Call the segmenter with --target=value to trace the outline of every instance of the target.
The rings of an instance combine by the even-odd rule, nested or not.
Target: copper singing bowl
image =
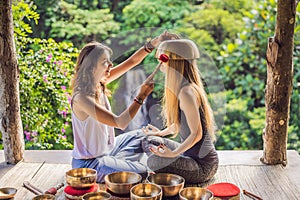
[[[84,195],[83,195],[82,199],[85,200],[106,200],[111,199],[111,194],[108,193],[103,191],[99,191],[101,192],[96,192],[88,193]]]
[[[196,187],[188,187],[183,189],[179,192],[180,200],[211,200],[213,199],[213,195],[212,192],[204,188]]]
[[[185,179],[182,177],[178,175],[167,173],[159,173],[155,174],[152,174],[147,177],[147,181],[151,183],[157,184],[157,185],[161,186],[161,187],[163,191],[163,196],[169,197],[172,196],[178,195],[179,191],[184,187]]]
[[[50,194],[44,194],[36,196],[31,200],[55,200],[55,196]]]
[[[107,189],[112,192],[116,194],[128,194],[130,193],[130,189],[135,185],[141,182],[142,178],[138,173],[130,172],[115,172],[105,176],[105,184]]]
[[[0,199],[9,199],[14,197],[17,191],[17,189],[9,187],[4,187],[6,188],[0,188]]]
[[[130,199],[133,200],[161,200],[162,198],[162,188],[158,185],[151,183],[141,183],[132,187],[130,193]]]
[[[93,169],[87,168],[75,168],[77,169],[68,170],[70,171],[66,172],[66,180],[67,184],[76,189],[81,189],[90,187],[94,185],[96,181],[97,175],[97,171]]]

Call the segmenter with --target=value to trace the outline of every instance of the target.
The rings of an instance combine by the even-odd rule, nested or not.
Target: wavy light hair
[[[75,73],[73,79],[72,77],[71,85],[72,93],[73,95],[77,93],[84,94],[84,95],[95,96],[97,100],[98,99],[100,90],[101,89],[109,95],[109,91],[105,90],[105,86],[102,82],[101,84],[102,88],[98,87],[95,86],[94,69],[98,67],[97,66],[100,56],[101,57],[105,50],[112,54],[112,50],[108,47],[100,43],[96,42],[90,42],[84,46],[80,52],[79,56],[78,56],[75,68]]]
[[[164,117],[166,126],[170,127],[169,126],[175,123],[176,133],[173,137],[177,136],[180,126],[179,103],[178,95],[182,87],[187,84],[190,84],[199,104],[199,108],[202,112],[204,116],[199,116],[204,119],[205,124],[201,126],[207,130],[212,140],[215,141],[215,123],[213,113],[210,105],[202,82],[200,77],[200,73],[198,69],[196,60],[199,56],[199,52],[197,47],[192,41],[188,40],[170,40],[161,43],[156,53],[156,58],[163,53],[169,55],[169,65],[166,69],[165,88],[163,99],[163,108],[162,112]]]

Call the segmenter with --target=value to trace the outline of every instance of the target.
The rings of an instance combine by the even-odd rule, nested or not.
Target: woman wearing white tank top
[[[141,144],[144,134],[140,131],[133,131],[119,135],[115,139],[114,128],[125,129],[138,111],[146,97],[152,92],[154,84],[152,78],[147,79],[142,85],[138,94],[130,106],[119,115],[112,113],[107,97],[108,93],[106,89],[106,85],[119,77],[138,64],[163,40],[176,38],[176,35],[165,32],[158,37],[151,40],[138,50],[129,58],[115,67],[112,67],[112,63],[110,59],[112,52],[110,48],[100,43],[94,42],[85,45],[78,56],[74,75],[71,86],[73,95],[72,102],[72,124],[74,140],[74,148],[72,154],[72,168],[92,168],[98,171],[98,175],[97,182],[104,182],[104,175],[117,171],[131,171],[143,174],[147,172],[147,166],[139,162],[143,154]]]

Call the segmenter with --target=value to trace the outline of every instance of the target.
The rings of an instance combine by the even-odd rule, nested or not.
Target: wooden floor
[[[265,200],[300,200],[300,155],[295,151],[290,150],[288,153],[288,164],[285,168],[279,165],[273,166],[264,165],[258,160],[262,155],[262,151],[218,151],[220,159],[220,165],[218,171],[213,180],[204,185],[199,185],[201,188],[213,183],[228,182],[236,185],[242,190],[250,191]],[[44,191],[65,181],[64,178],[65,172],[71,168],[71,151],[25,151],[24,161],[14,165],[5,165],[3,151],[0,151],[0,187],[14,187],[18,189],[15,200],[31,200],[35,195],[27,190],[22,186],[24,181],[28,181],[39,188]],[[58,200],[65,199],[62,188],[56,196]],[[248,196],[241,194],[241,200],[251,200]],[[99,185],[103,189],[105,189],[103,185]]]

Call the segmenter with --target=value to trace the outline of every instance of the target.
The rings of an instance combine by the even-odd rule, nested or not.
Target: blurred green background
[[[265,57],[268,38],[274,35],[276,19],[276,0],[257,0],[253,1],[243,0],[190,0],[186,1],[178,0],[111,0],[36,0],[32,1],[24,0],[15,0],[13,7],[14,27],[19,66],[21,75],[20,82],[21,115],[23,125],[26,149],[72,149],[72,137],[70,103],[71,93],[69,85],[79,49],[88,42],[93,40],[102,41],[113,47],[115,53],[114,62],[119,63],[125,59],[148,38],[155,37],[165,30],[180,34],[182,37],[191,39],[204,51],[206,56],[212,59],[209,64],[215,64],[219,77],[206,71],[206,77],[220,79],[224,88],[219,91],[207,90],[210,97],[222,96],[226,101],[223,108],[214,109],[215,118],[220,122],[218,129],[218,138],[216,145],[217,150],[234,149],[262,149],[262,134],[265,123],[264,91],[266,80],[266,62]],[[291,101],[288,141],[288,149],[294,149],[300,152],[300,58],[300,8],[298,4],[295,34],[293,91]],[[153,68],[154,56],[148,56],[142,63],[145,73],[150,73]],[[163,84],[158,84],[152,96],[156,100],[160,100]],[[109,85],[113,93],[121,86],[118,80]],[[2,140],[0,140],[0,149],[3,149]],[[163,81],[163,77],[157,77],[158,81]],[[117,106],[111,98],[113,107]]]

